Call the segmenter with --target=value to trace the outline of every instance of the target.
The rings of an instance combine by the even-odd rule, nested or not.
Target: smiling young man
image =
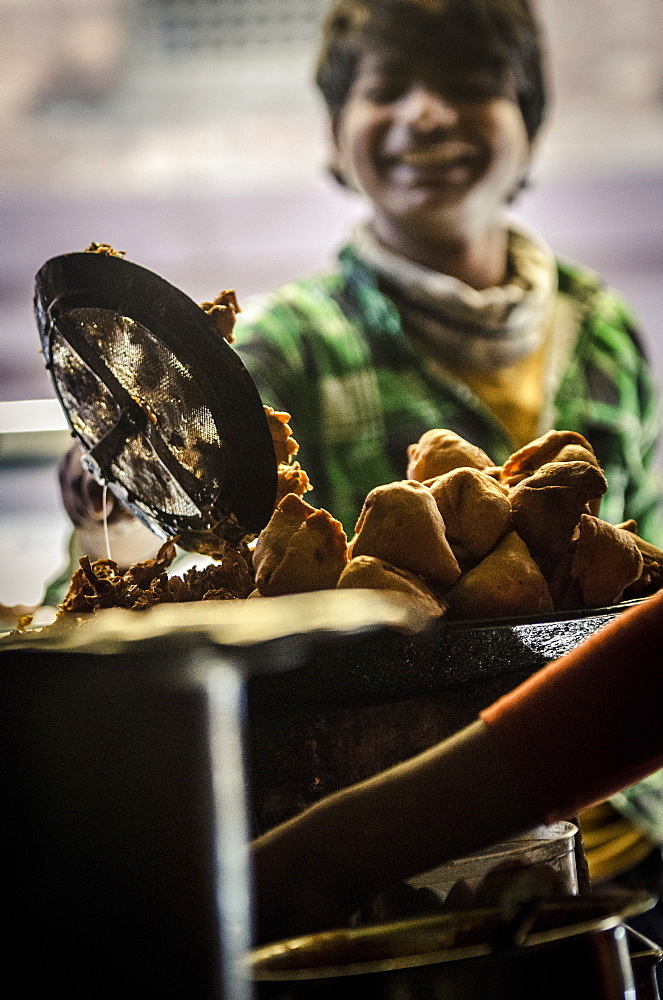
[[[504,205],[513,198],[526,173],[531,155],[530,141],[516,98],[515,84],[504,72],[504,81],[485,68],[451,65],[423,51],[416,64],[403,53],[385,46],[382,51],[366,51],[359,60],[356,75],[334,131],[336,173],[372,203],[371,231],[380,246],[433,271],[450,275],[479,290],[501,284],[508,278],[508,231],[501,216]]]
[[[332,140],[331,170],[341,183],[365,196],[368,214],[340,255],[336,272],[288,284],[271,295],[244,304],[235,329],[238,349],[267,404],[288,410],[314,490],[308,499],[334,513],[351,533],[366,494],[375,486],[405,477],[407,446],[431,427],[449,427],[485,450],[498,465],[517,447],[553,427],[578,430],[592,442],[610,484],[601,515],[614,523],[633,516],[642,535],[663,544],[659,509],[661,490],[654,462],[659,425],[654,386],[627,306],[590,271],[557,259],[542,238],[510,221],[506,210],[526,182],[534,143],[546,109],[540,34],[528,0],[334,0],[325,23],[316,79],[328,107]]]

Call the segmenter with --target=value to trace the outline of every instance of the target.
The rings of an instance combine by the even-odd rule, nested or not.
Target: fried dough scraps
[[[74,574],[68,592],[60,606],[59,613],[81,614],[111,607],[139,610],[161,603],[246,598],[253,588],[253,578],[249,562],[242,552],[230,548],[221,563],[209,565],[201,569],[193,568],[186,572],[183,577],[168,576],[167,571],[176,554],[176,538],[163,543],[155,559],[134,564],[123,573],[119,572],[116,562],[108,559],[91,562],[87,556],[81,558],[79,568]]]
[[[237,313],[241,311],[234,289],[223,290],[214,300],[200,303],[201,309],[212,318],[219,335],[230,344],[235,343],[234,328]]]
[[[268,405],[264,407],[274,447],[277,464],[277,492],[275,502],[275,508],[288,494],[293,493],[301,497],[306,492],[313,488],[307,474],[302,468],[299,462],[294,460],[294,456],[299,452],[299,446],[293,435],[289,424],[290,414],[284,411],[277,411]]]
[[[293,436],[292,430],[289,424],[290,414],[284,411],[277,411],[269,406],[263,406],[266,415],[274,447],[277,464],[288,463],[292,457],[298,453],[299,447]]]
[[[302,468],[298,461],[293,461],[289,465],[282,463],[278,466],[277,477],[277,490],[275,504],[276,507],[288,494],[294,494],[300,497],[312,488],[308,475]]]
[[[104,243],[92,242],[85,248],[84,252],[92,253],[96,253],[109,256],[119,257],[121,258],[125,256],[126,251],[119,251],[114,249],[110,244]]]

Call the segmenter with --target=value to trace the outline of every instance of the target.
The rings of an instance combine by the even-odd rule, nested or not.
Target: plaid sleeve
[[[613,359],[613,372],[618,391],[618,406],[616,423],[620,430],[618,437],[621,452],[624,483],[622,517],[613,516],[619,512],[602,509],[602,516],[613,523],[626,518],[632,518],[637,522],[639,534],[654,544],[663,547],[663,513],[662,509],[663,483],[660,464],[661,420],[660,399],[652,370],[647,360],[635,319],[626,303],[612,291],[606,290],[602,294],[601,314],[597,319],[598,338],[607,344]],[[618,483],[619,471],[608,466],[605,470],[609,485],[611,474]]]
[[[309,475],[315,489],[306,497],[311,503],[329,509],[351,532],[367,493],[374,485],[393,479],[385,457],[382,403],[369,349],[361,328],[340,306],[337,298],[340,279],[337,274],[286,284],[269,296],[250,302],[238,318],[235,329],[237,350],[255,382],[263,402],[290,412],[292,430],[301,448],[297,457]]]
[[[633,426],[634,435],[630,442],[629,463],[629,475],[625,492],[625,506],[626,516],[634,518],[638,524],[638,534],[655,544],[663,548],[663,509],[662,504],[663,488],[661,436],[662,421],[660,396],[653,374],[642,348],[637,328],[628,308],[621,300],[617,298],[616,307],[626,332],[636,347],[635,407],[636,417]]]
[[[262,297],[250,300],[238,316],[234,330],[236,339],[235,348],[254,379],[264,403],[279,408],[284,406],[284,400],[291,397],[293,384],[297,385],[303,374],[303,363],[301,355],[298,323],[296,318],[283,302]]]
[[[663,546],[663,520],[661,506],[663,487],[660,464],[661,413],[657,389],[652,371],[647,361],[634,317],[624,300],[588,272],[568,267],[560,271],[560,286],[565,293],[573,296],[582,312],[581,328],[576,347],[556,398],[557,413],[555,427],[577,430],[590,440],[608,481],[608,491],[602,501],[601,517],[614,524],[631,517],[637,521],[639,534],[654,544]]]

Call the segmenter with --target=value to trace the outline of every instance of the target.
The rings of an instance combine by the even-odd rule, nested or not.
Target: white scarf
[[[354,232],[352,245],[359,259],[376,272],[389,288],[389,293],[398,309],[406,332],[426,343],[432,353],[444,362],[479,371],[511,365],[534,352],[543,342],[557,291],[557,269],[553,252],[538,236],[511,222],[508,231],[509,279],[505,285],[478,290],[453,277],[436,272],[398,255],[379,244],[365,221]]]

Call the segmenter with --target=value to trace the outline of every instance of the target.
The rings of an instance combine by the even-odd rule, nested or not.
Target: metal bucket
[[[540,826],[518,838],[495,845],[486,850],[452,861],[409,880],[409,884],[417,889],[424,888],[432,890],[442,903],[461,905],[464,899],[472,900],[475,905],[489,905],[498,901],[507,886],[522,872],[539,881],[546,895],[577,895],[578,883],[574,844],[578,828],[570,822],[561,822],[548,826]]]
[[[506,925],[498,907],[451,912],[384,925],[331,931],[278,942],[251,951],[246,972],[254,979],[257,1000],[397,1000],[560,1000],[636,1000],[637,995],[623,918],[650,908],[655,900],[641,893],[615,893],[601,898],[577,897],[540,903],[533,912],[525,908],[517,920]]]

